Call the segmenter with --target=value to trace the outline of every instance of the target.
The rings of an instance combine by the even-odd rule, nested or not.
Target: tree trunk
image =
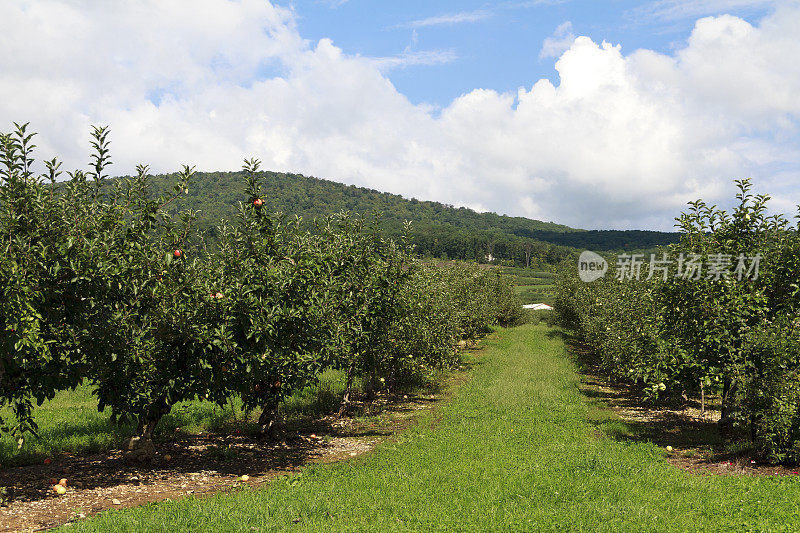
[[[704,419],[705,417],[705,398],[704,383],[701,379],[700,385],[701,395],[701,414]]]
[[[350,402],[350,395],[352,387],[353,380],[355,368],[354,362],[348,369],[347,374],[346,387],[344,393],[337,416],[342,417],[346,412]]]
[[[164,415],[168,414],[171,409],[171,405],[167,404],[166,398],[162,396],[148,407],[146,414],[140,416],[139,421],[135,435],[128,439],[125,443],[123,457],[126,462],[131,463],[150,462],[156,456],[156,450],[153,441],[153,434],[157,425]]]
[[[731,399],[735,391],[736,385],[734,381],[727,377],[723,381],[723,390],[721,410],[721,416],[718,425],[719,432],[723,436],[731,436],[733,431],[733,419],[731,415]]]
[[[258,421],[261,436],[273,440],[279,438],[283,432],[284,424],[283,420],[278,411],[278,401],[272,401],[264,407]]]
[[[144,418],[140,421],[136,431],[137,436],[143,439],[152,440],[154,430],[160,420],[161,416],[157,415],[156,417],[150,417]]]
[[[724,378],[721,408],[721,418],[730,418],[730,397],[734,389],[734,385],[731,379],[726,377]]]
[[[366,383],[365,392],[367,396],[367,400],[370,401],[374,400],[376,393],[376,391],[379,387],[378,383],[378,379],[375,372],[371,372],[368,378]]]

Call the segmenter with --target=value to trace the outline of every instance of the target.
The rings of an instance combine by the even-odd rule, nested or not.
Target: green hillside
[[[421,255],[440,258],[485,261],[490,254],[497,262],[511,266],[534,267],[554,264],[574,253],[574,248],[587,248],[601,251],[650,248],[675,241],[678,234],[641,231],[585,231],[554,223],[490,213],[479,213],[471,209],[415,199],[296,174],[264,172],[264,200],[267,208],[291,216],[297,215],[309,220],[344,211],[368,215],[379,212],[383,231],[394,238],[402,233],[404,220],[412,221],[412,240]],[[197,173],[190,184],[188,194],[173,205],[175,210],[189,208],[200,211],[200,224],[213,239],[218,221],[234,218],[238,203],[246,200],[243,191],[243,174],[239,172]],[[175,175],[161,175],[153,178],[152,183],[156,192],[170,190],[175,181]]]

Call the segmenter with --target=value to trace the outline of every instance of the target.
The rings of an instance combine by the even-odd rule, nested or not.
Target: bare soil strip
[[[636,441],[649,441],[663,447],[672,446],[672,451],[667,453],[669,462],[678,467],[696,474],[713,475],[798,475],[799,468],[764,463],[747,448],[738,450],[718,434],[717,423],[720,417],[718,399],[710,398],[702,411],[699,399],[691,398],[675,406],[656,405],[646,402],[638,392],[623,384],[614,383],[594,372],[583,371],[581,375],[581,391],[591,402],[609,408],[621,418],[631,430],[630,434],[611,434],[614,438]]]
[[[328,417],[289,427],[284,441],[267,443],[249,435],[227,434],[178,435],[173,439],[159,444],[157,457],[150,465],[131,466],[124,463],[120,450],[80,457],[65,455],[54,458],[51,464],[15,467],[0,470],[0,484],[13,490],[13,500],[7,507],[0,507],[0,532],[43,530],[79,520],[112,508],[122,508],[190,496],[204,496],[262,484],[278,476],[293,473],[309,463],[347,460],[370,451],[378,444],[414,423],[419,413],[432,407],[449,396],[452,386],[465,380],[467,374],[462,372],[450,378],[445,393],[387,397],[382,395],[368,404],[355,402],[351,407],[355,412],[370,412],[379,414],[361,418],[342,418]],[[61,496],[55,493],[50,481],[68,479],[67,493]],[[243,482],[241,475],[246,475],[250,478]]]

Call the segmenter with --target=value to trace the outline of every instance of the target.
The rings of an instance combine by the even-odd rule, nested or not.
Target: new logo
[[[580,279],[584,282],[592,282],[603,277],[606,273],[608,269],[608,264],[604,258],[598,254],[590,251],[585,251],[581,253],[578,262],[578,271]]]

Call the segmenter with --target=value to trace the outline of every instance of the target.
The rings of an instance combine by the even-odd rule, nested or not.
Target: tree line
[[[481,213],[436,202],[407,199],[401,196],[300,175],[261,171],[265,191],[264,204],[266,211],[287,213],[311,220],[344,211],[368,217],[380,212],[380,230],[384,236],[398,240],[404,233],[406,220],[413,223],[407,236],[420,255],[431,258],[464,260],[487,263],[490,255],[495,263],[509,266],[540,268],[549,268],[574,253],[576,247],[595,250],[644,249],[675,242],[678,234],[646,231],[584,231],[553,223],[489,213]],[[214,240],[218,220],[232,217],[236,210],[239,184],[244,177],[241,172],[199,172],[194,175],[192,188],[169,208],[174,210],[191,209],[199,213],[197,224]],[[167,193],[178,175],[156,175],[151,179],[153,195]]]
[[[699,200],[676,219],[682,235],[679,242],[650,257],[618,256],[616,273],[588,283],[580,281],[575,264],[565,267],[558,279],[556,309],[562,324],[576,331],[582,340],[592,349],[600,366],[615,378],[636,384],[652,399],[719,396],[721,404],[720,430],[728,436],[748,437],[767,460],[800,463],[800,234],[797,227],[782,215],[767,215],[768,195],[753,195],[750,180],[738,181],[737,205],[730,213]]]
[[[232,217],[216,222],[213,238],[198,223],[198,211],[178,206],[195,187],[190,166],[175,174],[169,191],[154,186],[148,168],[140,164],[134,177],[109,180],[109,129],[93,127],[90,169],[63,173],[57,160],[44,161],[46,173],[38,176],[33,171],[34,135],[17,123],[12,133],[0,135],[0,291],[0,407],[10,406],[14,416],[0,422],[0,429],[17,435],[20,446],[36,430],[34,406],[82,383],[91,383],[100,410],[109,409],[113,420],[137,421],[136,434],[128,445],[131,452],[150,452],[154,427],[176,403],[201,398],[223,405],[235,396],[241,398],[246,409],[261,409],[260,427],[267,436],[278,428],[277,405],[296,390],[316,381],[327,368],[341,369],[348,378],[341,411],[346,410],[355,377],[362,378],[368,389],[395,388],[457,363],[460,342],[485,334],[493,324],[513,325],[525,318],[509,284],[499,273],[460,263],[435,264],[418,259],[405,233],[396,239],[387,237],[373,219],[342,213],[309,220],[272,213],[257,159],[244,162],[237,205]]]

